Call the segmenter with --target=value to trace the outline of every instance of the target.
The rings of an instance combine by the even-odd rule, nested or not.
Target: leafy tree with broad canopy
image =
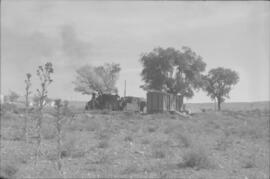
[[[111,63],[107,63],[102,66],[92,67],[94,66],[86,65],[81,67],[77,70],[76,71],[77,74],[76,79],[73,83],[75,84],[75,91],[80,92],[84,94],[90,95],[94,93],[102,94],[106,94],[117,93],[117,89],[115,86],[117,81],[119,77],[119,73],[121,69],[119,64]]]
[[[191,98],[194,94],[194,90],[198,90],[203,86],[203,82],[202,73],[205,70],[206,64],[202,59],[202,57],[198,55],[188,47],[184,47],[180,50],[175,49],[170,47],[166,49],[160,47],[153,49],[153,51],[146,53],[141,56],[140,61],[143,65],[143,69],[141,73],[142,79],[144,80],[145,84],[140,87],[146,90],[156,90],[163,91],[174,94],[179,95],[183,98]]]
[[[236,85],[239,80],[239,76],[237,72],[233,71],[233,70],[220,67],[212,69],[211,69],[205,77],[205,90],[212,100],[217,100],[218,106],[218,110],[221,110],[221,103],[225,101],[225,98],[229,98],[229,93],[234,85]]]

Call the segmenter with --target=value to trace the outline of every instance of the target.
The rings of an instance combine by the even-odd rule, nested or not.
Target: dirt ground
[[[269,146],[270,142],[269,107],[263,108],[242,108],[217,112],[209,110],[195,113],[187,119],[176,114],[140,114],[132,112],[120,112],[96,111],[84,112],[80,109],[70,108],[61,116],[62,121],[61,130],[61,150],[57,148],[57,137],[55,109],[45,109],[42,115],[42,127],[41,132],[42,136],[41,149],[37,163],[35,163],[35,154],[37,146],[37,132],[35,127],[38,115],[35,111],[31,111],[27,116],[23,110],[12,106],[1,108],[1,148],[0,153],[1,165],[0,176],[10,178],[119,178],[158,178],[223,179],[235,178],[252,179],[269,179]],[[26,117],[28,122],[28,143],[24,138],[23,127]],[[57,160],[61,163],[61,172],[57,167]],[[58,159],[57,154],[60,150],[62,159]]]

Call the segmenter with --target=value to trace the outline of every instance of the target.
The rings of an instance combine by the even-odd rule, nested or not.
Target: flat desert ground
[[[61,115],[61,143],[60,150],[57,146],[56,110],[52,108],[44,109],[42,113],[41,142],[41,149],[38,159],[35,164],[35,154],[37,146],[37,137],[36,125],[38,114],[33,110],[26,115],[23,108],[12,105],[2,105],[1,110],[1,148],[0,152],[1,164],[0,176],[8,178],[117,178],[178,178],[201,179],[269,179],[270,132],[269,119],[269,102],[259,102],[257,103],[230,103],[222,105],[223,109],[220,113],[213,110],[214,104],[187,104],[193,113],[190,117],[183,117],[176,114],[165,113],[159,114],[141,114],[129,111],[120,112],[106,111],[83,111],[83,106],[70,104]],[[25,118],[27,121],[28,141],[25,140],[23,129]],[[57,167],[57,162],[61,162],[61,172]],[[61,153],[61,158],[56,154]]]

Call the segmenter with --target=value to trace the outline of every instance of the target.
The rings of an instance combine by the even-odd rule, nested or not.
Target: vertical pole
[[[125,79],[124,88],[124,97],[126,97],[126,81]]]

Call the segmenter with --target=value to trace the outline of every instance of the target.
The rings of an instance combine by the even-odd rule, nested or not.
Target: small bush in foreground
[[[164,151],[159,149],[158,150],[154,150],[152,154],[153,158],[156,158],[161,159],[166,157],[164,156],[166,156]]]
[[[229,138],[225,136],[223,136],[217,140],[217,143],[215,147],[216,150],[226,151],[228,147],[229,148],[232,144],[232,140]]]
[[[132,136],[129,135],[125,137],[124,140],[124,141],[128,142],[132,142],[133,140]]]
[[[178,166],[183,168],[184,167],[188,167],[198,169],[206,169],[213,168],[214,166],[212,162],[205,152],[202,150],[195,149],[193,148],[186,152],[183,157],[183,163],[178,164]]]
[[[2,135],[2,139],[9,140],[18,141],[23,140],[24,136],[23,131],[20,129],[14,128],[10,128],[10,129],[5,132],[5,134],[3,131]]]
[[[45,127],[47,128],[42,128],[41,131],[43,138],[49,140],[54,138],[57,134],[56,135],[56,130],[52,129],[54,128]]]
[[[242,167],[245,168],[255,168],[257,166],[256,163],[256,157],[254,154],[247,157],[247,158],[242,161]]]
[[[121,174],[128,175],[135,173],[138,173],[138,168],[136,164],[131,164],[127,166],[121,173]]]
[[[186,148],[190,147],[191,145],[192,147],[192,142],[190,138],[186,135],[182,134],[178,134],[177,137],[178,137],[180,141],[180,145]]]
[[[158,126],[149,126],[148,128],[148,132],[151,132],[149,133],[154,132],[158,129]]]
[[[106,141],[102,141],[98,144],[98,148],[100,148],[104,149],[109,147],[109,143]]]
[[[141,143],[145,145],[150,144],[150,143],[149,139],[142,139]]]
[[[62,158],[65,157],[70,157],[72,153],[72,152],[76,150],[75,145],[75,140],[77,139],[73,138],[68,138],[68,140],[64,142],[64,143],[61,147],[61,154],[60,154]]]
[[[99,123],[93,122],[89,122],[91,121],[87,122],[89,123],[83,124],[85,126],[85,130],[89,131],[93,131],[101,129],[100,128],[100,127]]]
[[[15,177],[13,176],[17,173],[18,169],[14,166],[10,165],[4,165],[3,167],[2,165],[0,172],[1,170],[0,175],[0,177],[3,178],[10,178]]]

